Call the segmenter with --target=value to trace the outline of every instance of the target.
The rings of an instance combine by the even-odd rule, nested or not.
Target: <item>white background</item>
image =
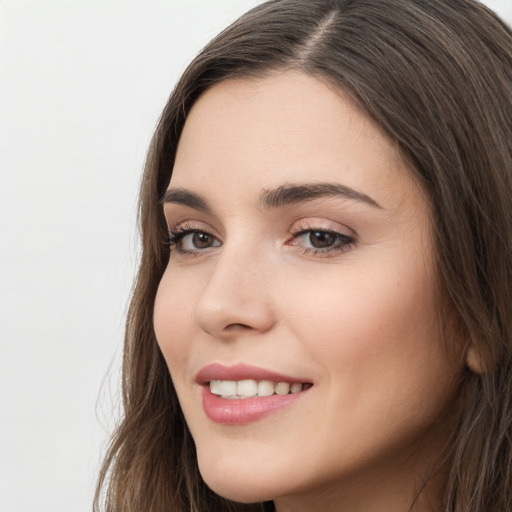
[[[136,196],[144,157],[156,120],[175,82],[189,60],[217,32],[259,0],[78,1],[36,2],[0,0],[0,512],[85,512],[91,509],[92,495],[104,444],[116,416],[118,370],[125,312],[137,258],[137,234],[135,226]],[[512,22],[512,0],[487,0],[487,4]]]

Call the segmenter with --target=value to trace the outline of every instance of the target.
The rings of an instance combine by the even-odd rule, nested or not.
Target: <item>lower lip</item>
[[[308,390],[297,393],[284,395],[274,395],[266,397],[259,397],[240,399],[228,399],[222,398],[212,393],[208,386],[203,386],[202,395],[202,404],[207,417],[216,423],[230,425],[244,425],[261,419],[272,413],[291,405],[303,396]]]

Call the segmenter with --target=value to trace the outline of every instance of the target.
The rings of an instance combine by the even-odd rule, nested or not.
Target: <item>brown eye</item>
[[[197,230],[187,230],[172,232],[170,234],[169,242],[172,250],[173,246],[178,252],[186,253],[199,252],[215,247],[218,247],[222,245],[220,241],[214,236],[206,232]]]
[[[338,242],[339,236],[340,235],[329,232],[321,231],[313,231],[309,233],[309,241],[311,246],[318,249],[323,249],[328,248],[332,246]]]
[[[194,232],[192,236],[191,242],[194,248],[199,249],[203,249],[211,247],[215,240],[215,238],[208,234],[203,232]]]
[[[345,251],[352,247],[355,243],[354,237],[338,232],[331,230],[305,229],[295,235],[289,245],[297,246],[304,254],[313,254],[318,256],[329,255]]]

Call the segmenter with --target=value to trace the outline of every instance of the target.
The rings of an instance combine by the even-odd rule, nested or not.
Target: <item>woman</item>
[[[150,152],[141,192],[142,261],[128,318],[123,373],[124,418],[113,439],[98,486],[109,511],[317,510],[330,511],[503,511],[512,509],[511,307],[510,302],[512,242],[512,36],[510,30],[483,6],[473,0],[272,0],[249,12],[211,42],[186,70],[163,112]]]

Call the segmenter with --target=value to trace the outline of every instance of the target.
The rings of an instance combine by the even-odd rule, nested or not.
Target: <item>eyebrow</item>
[[[271,189],[267,189],[262,192],[259,199],[258,204],[265,209],[272,209],[293,204],[298,204],[311,201],[323,197],[340,197],[365,203],[373,207],[381,209],[382,207],[371,197],[361,192],[347,186],[335,183],[319,183],[315,184],[287,184]],[[166,191],[160,202],[163,204],[170,203],[174,203],[181,204],[206,213],[211,213],[211,209],[205,199],[199,195],[183,188],[174,188]]]
[[[173,203],[181,204],[206,213],[211,213],[211,210],[206,200],[199,195],[182,188],[178,188],[172,189],[166,191],[163,197],[160,201],[162,204]]]
[[[266,190],[261,194],[259,203],[266,209],[276,208],[282,206],[306,202],[323,197],[340,197],[365,203],[373,207],[381,209],[382,207],[371,197],[357,190],[341,184],[333,183],[318,183],[314,184],[286,184],[273,189]]]

